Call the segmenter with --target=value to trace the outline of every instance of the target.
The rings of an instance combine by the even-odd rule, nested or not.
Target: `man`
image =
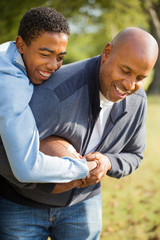
[[[16,42],[8,42],[0,45],[0,87],[1,91],[0,104],[0,135],[5,148],[10,165],[14,174],[19,181],[24,182],[65,182],[86,177],[88,173],[88,168],[85,159],[81,159],[78,161],[74,159],[62,159],[54,157],[44,155],[39,150],[39,135],[33,115],[31,110],[29,104],[33,91],[33,84],[40,84],[47,80],[51,75],[61,67],[63,60],[65,56],[70,32],[68,23],[65,17],[55,10],[51,8],[43,7],[37,7],[28,11],[21,19]],[[61,170],[57,171],[58,166],[61,166]],[[3,166],[1,169],[3,175]]]
[[[100,181],[106,174],[111,177],[120,178],[131,173],[138,168],[142,159],[145,145],[146,96],[142,86],[144,81],[152,69],[156,61],[158,53],[158,45],[154,38],[146,32],[138,28],[127,28],[122,31],[114,38],[112,42],[107,44],[101,56],[96,57],[65,66],[58,71],[47,81],[42,85],[36,87],[30,105],[34,114],[39,131],[41,140],[51,135],[57,135],[63,137],[71,142],[78,152],[88,160],[98,160],[98,167],[87,177],[80,187],[58,194],[52,194],[54,189],[52,184],[37,184],[33,190],[25,188],[7,181],[2,178],[1,184],[4,188],[0,202],[0,212],[1,216],[0,225],[0,233],[3,239],[40,239],[46,239],[49,235],[51,239],[66,240],[71,239],[85,240],[98,240],[100,236],[102,218],[100,188]],[[16,216],[17,222],[14,221]]]

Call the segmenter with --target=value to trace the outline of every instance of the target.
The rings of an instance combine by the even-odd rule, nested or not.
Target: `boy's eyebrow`
[[[46,47],[42,47],[44,48],[39,48],[39,50],[43,51],[47,51],[53,53],[54,53],[54,50],[52,50]],[[65,50],[64,52],[61,52],[57,55],[66,55],[67,53]]]

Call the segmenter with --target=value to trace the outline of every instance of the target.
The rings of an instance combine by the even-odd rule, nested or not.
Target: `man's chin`
[[[123,100],[124,99],[117,99],[110,97],[111,98],[107,97],[104,97],[109,101],[115,103],[117,103]]]

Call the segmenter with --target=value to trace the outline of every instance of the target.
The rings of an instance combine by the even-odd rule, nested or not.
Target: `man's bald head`
[[[158,55],[158,46],[157,42],[153,36],[147,32],[139,28],[135,27],[128,27],[123,30],[116,35],[112,42],[113,52],[114,50],[117,51],[119,47],[120,48],[125,45],[127,49],[128,47],[131,48],[136,51],[138,51],[141,53],[145,54],[153,60],[153,65],[154,65],[157,59]]]

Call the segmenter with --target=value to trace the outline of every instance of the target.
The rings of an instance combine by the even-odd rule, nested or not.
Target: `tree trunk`
[[[147,1],[147,10],[150,16],[150,31],[151,33],[157,41],[160,49],[160,10],[159,12],[160,4],[160,0],[159,0],[157,4],[155,5],[151,4],[151,2]],[[160,55],[159,55],[156,63],[154,69],[154,73],[152,82],[149,87],[147,91],[147,94],[154,95],[160,94]]]

